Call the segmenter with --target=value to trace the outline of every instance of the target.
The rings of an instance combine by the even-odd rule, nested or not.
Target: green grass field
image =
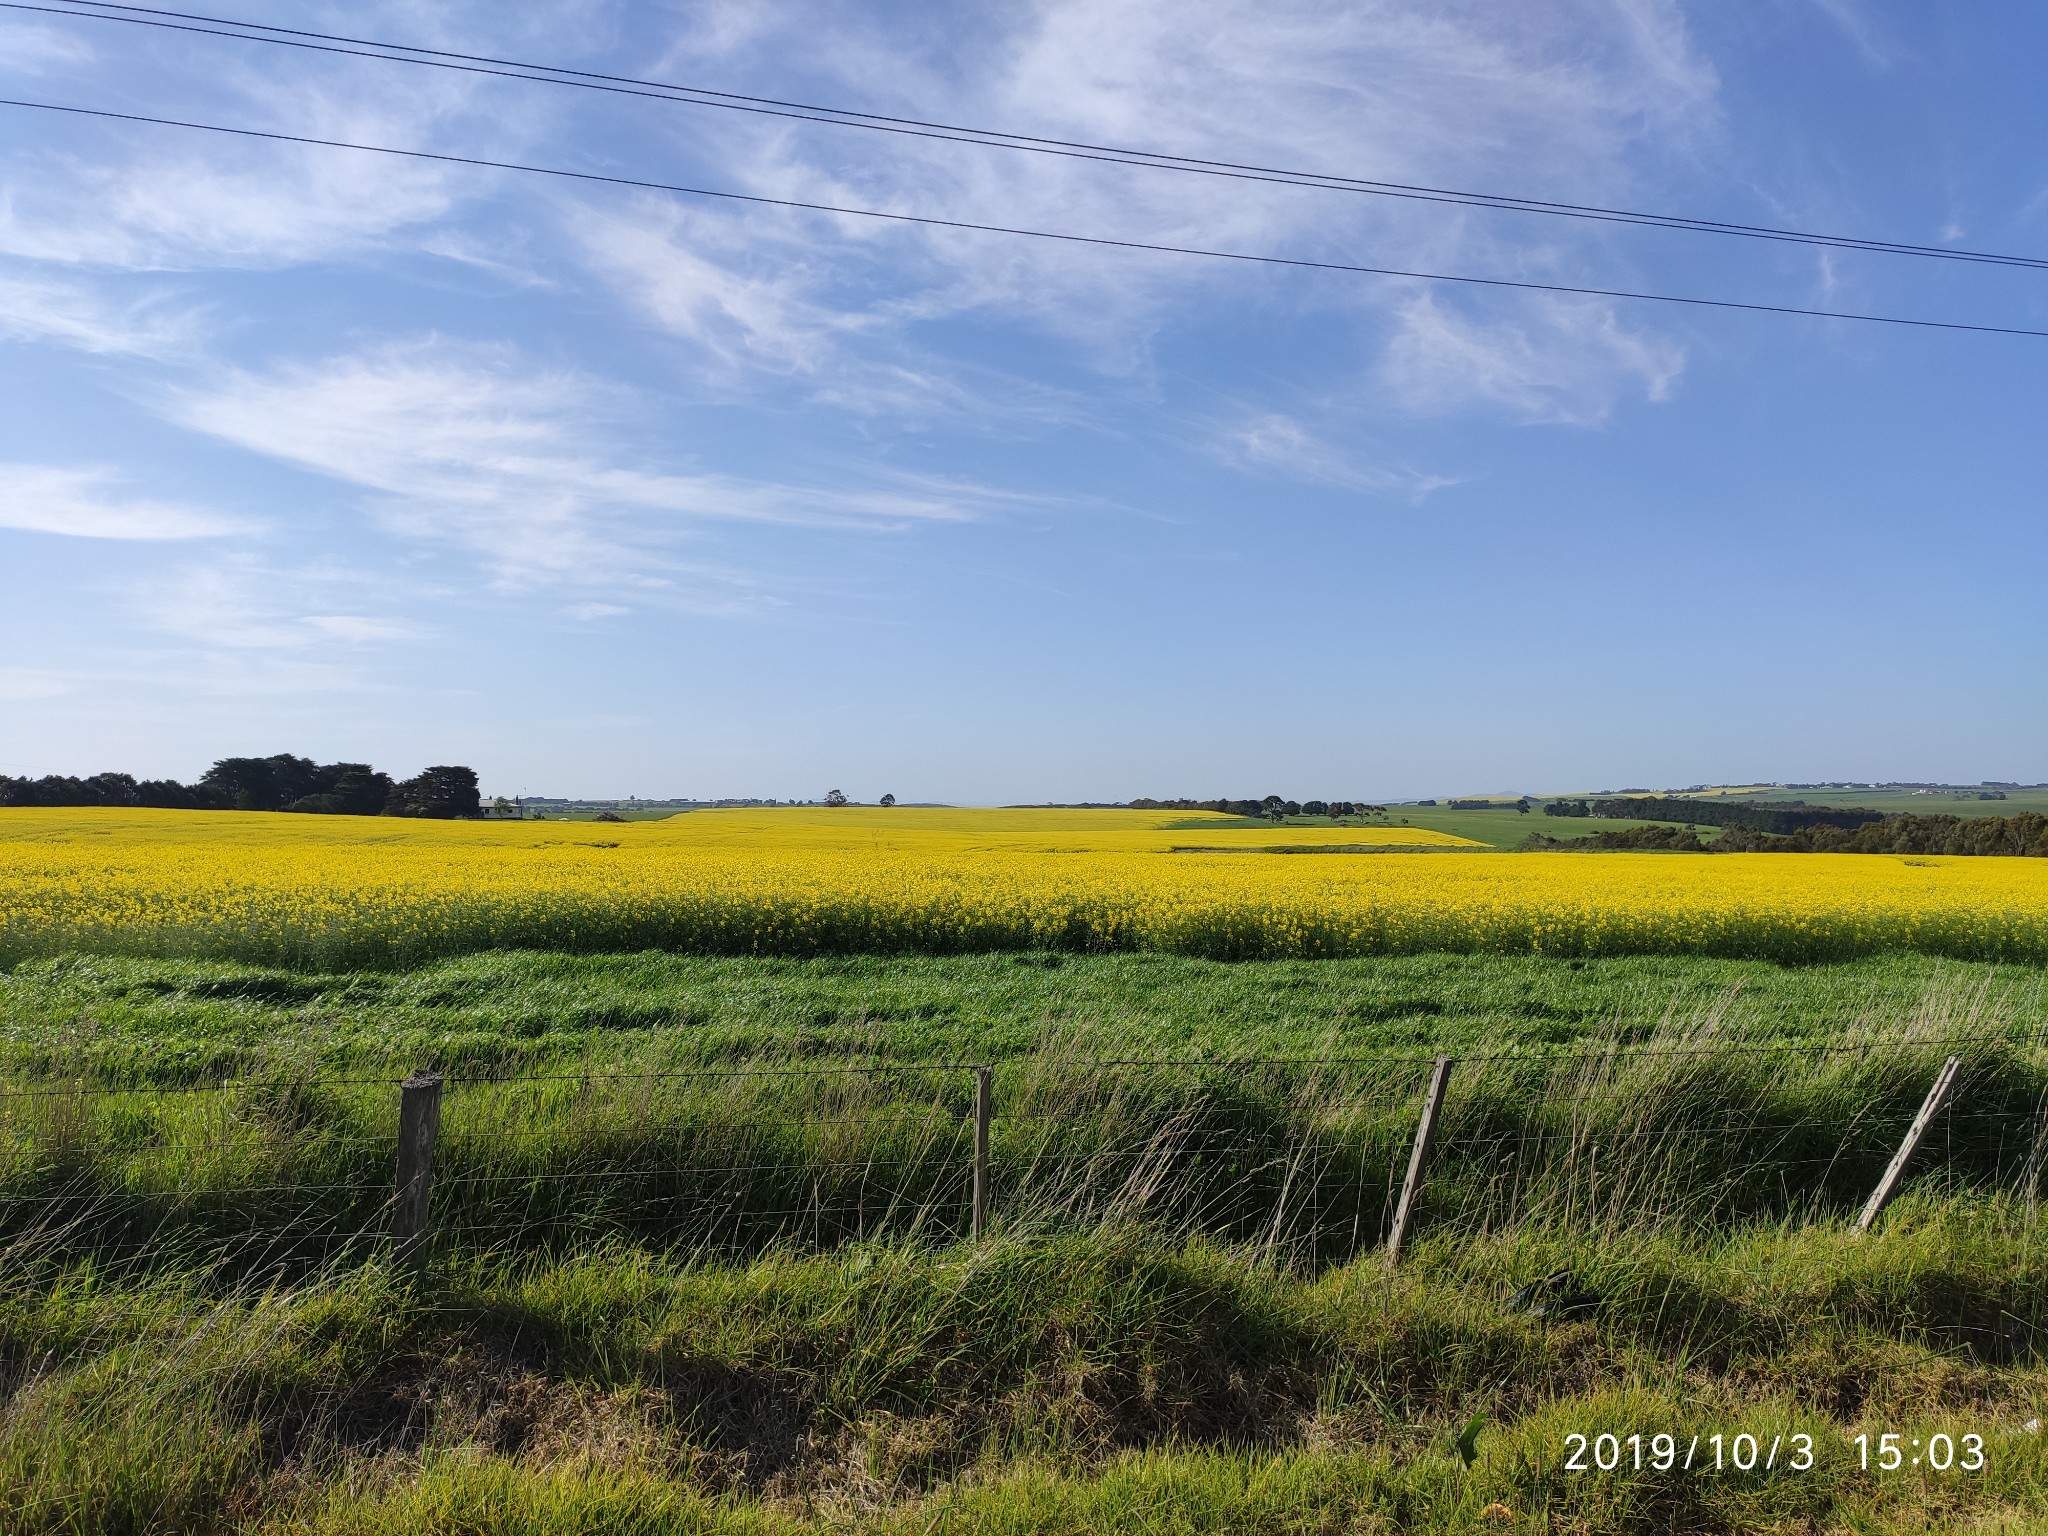
[[[2010,816],[2029,811],[2048,815],[2048,788],[2004,789],[2005,800],[1984,800],[1973,791],[1938,791],[1920,793],[1907,789],[1856,790],[1826,789],[1791,791],[1771,791],[1759,798],[1803,800],[1812,805],[1866,807],[1890,813],[1968,816]]]
[[[1598,831],[1620,831],[1660,823],[1618,818],[1559,818],[1542,815],[1540,804],[1526,814],[1509,808],[1472,811],[1453,810],[1443,806],[1392,805],[1382,817],[1362,818],[1286,817],[1286,825],[1349,827],[1346,837],[1366,841],[1372,825],[1410,825],[1445,832],[1494,849],[1517,850],[1533,831],[1556,837],[1582,837]],[[1709,841],[1718,829],[1701,829]],[[1256,826],[1257,822],[1224,824]]]
[[[22,964],[0,979],[0,1531],[13,1532],[792,1532],[1904,1531],[2048,1529],[2048,1368],[2048,1228],[2028,1206],[2034,1130],[2047,1081],[2048,973],[1899,956],[1840,965],[1459,956],[1231,965],[1149,954],[781,960],[491,953],[400,972],[329,974],[85,957]],[[422,1065],[448,1072],[434,1196],[438,1235],[420,1271],[397,1267],[378,1241],[391,1174],[397,1078]],[[1812,1437],[1811,1471],[1568,1471],[1569,1435],[1597,1435]],[[1431,1053],[1459,1057],[1409,1257],[1390,1273],[1379,1250]],[[1848,1225],[1949,1048],[1967,1054],[1963,1082],[1891,1212],[1864,1238]],[[979,1245],[965,1237],[969,1074],[954,1063],[994,1066],[993,1229]],[[1982,1436],[1983,1470],[1862,1470],[1856,1434]],[[1514,1302],[1519,1287],[1563,1272],[1544,1312]]]
[[[1517,849],[1532,830],[1557,838],[1577,838],[1601,831],[1620,831],[1659,823],[1613,818],[1558,818],[1541,814],[1547,799],[1584,799],[1586,794],[1533,798],[1530,813],[1517,813],[1507,801],[1501,809],[1460,811],[1440,806],[1390,805],[1387,820],[1437,829],[1505,850]],[[1800,801],[1817,806],[1870,808],[1890,814],[1978,816],[2011,816],[2027,811],[2048,814],[2048,788],[2006,790],[2006,800],[1982,800],[1975,793],[1941,791],[1922,794],[1902,789],[1860,790],[1789,790],[1768,788],[1711,796],[1739,800]],[[1704,841],[1713,841],[1719,829],[1704,826],[1698,830]]]
[[[1004,1061],[1054,1045],[1083,1054],[1198,1058],[1453,1050],[1482,1043],[1541,1049],[1608,1037],[1641,1038],[1675,1019],[1712,1016],[1743,1038],[1810,1043],[1858,1027],[1903,1026],[1928,997],[1960,996],[1981,985],[2009,1020],[2048,1018],[2048,973],[1899,955],[1804,968],[1735,960],[1437,955],[1235,964],[1156,954],[1016,954],[798,959],[486,952],[399,972],[307,973],[223,964],[89,957],[25,962],[0,977],[0,1065],[118,1082],[177,1083],[208,1075],[279,1071],[542,1069],[579,1061],[614,1070],[647,1070],[787,1055],[805,1060]]]

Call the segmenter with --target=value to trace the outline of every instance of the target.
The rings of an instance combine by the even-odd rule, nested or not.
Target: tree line
[[[1895,814],[1853,829],[1819,824],[1782,837],[1742,828],[1725,830],[1714,846],[1720,851],[1840,852],[1915,855],[2016,856],[2048,857],[2048,815],[2024,811],[2011,817],[1962,817],[1946,814]]]
[[[1358,802],[1312,800],[1298,803],[1275,794],[1259,800],[1216,799],[1212,800],[1139,798],[1128,801],[1128,808],[1142,810],[1206,811],[1247,818],[1279,820],[1284,817],[1301,815],[1334,817],[1384,814],[1385,806]]]
[[[1719,843],[1703,843],[1694,829],[1686,826],[1652,825],[1643,827],[1598,831],[1577,837],[1560,838],[1533,831],[1519,846],[1525,851],[1668,851],[1699,852],[1717,850]]]
[[[1743,826],[1725,826],[1717,839],[1704,843],[1690,826],[1658,825],[1596,832],[1583,837],[1561,839],[1534,832],[1521,846],[1531,850],[1633,850],[1638,851],[1842,853],[1916,855],[2048,857],[2048,816],[2030,811],[2010,817],[1965,817],[1903,813],[1887,815],[1853,828],[1818,823],[1783,835]]]
[[[398,780],[366,763],[344,762],[321,764],[286,752],[267,757],[230,757],[216,761],[196,783],[187,785],[175,780],[139,780],[127,773],[109,772],[83,778],[54,775],[34,779],[0,776],[0,807],[98,807],[270,811],[323,814],[382,815],[451,819],[481,815],[477,773],[463,765],[436,765],[409,779]]]
[[[1778,835],[1790,835],[1812,827],[1852,829],[1884,819],[1885,812],[1860,808],[1815,807],[1801,802],[1766,802],[1648,796],[1624,798],[1601,798],[1553,801],[1544,806],[1544,815],[1555,817],[1595,817],[1743,828]]]

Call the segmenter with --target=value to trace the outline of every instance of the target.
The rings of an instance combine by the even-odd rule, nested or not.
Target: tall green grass
[[[2033,1199],[2047,1070],[2037,977],[1911,960],[1814,971],[1484,960],[1235,968],[1144,961],[789,966],[494,957],[387,980],[84,961],[0,981],[0,1532],[335,1533],[1120,1531],[1776,1531],[2048,1528],[2048,1363],[2048,1228]],[[1812,1432],[1827,1459],[1800,1478],[1563,1473],[1565,1434]],[[428,1262],[401,1270],[385,1249],[399,1077],[418,1064],[449,1069]],[[1379,1250],[1433,1047],[1458,1057],[1415,1236],[1395,1271]],[[1950,1049],[1967,1068],[1898,1201],[1868,1237],[1849,1223]],[[1857,1432],[1985,1434],[1986,1474],[1863,1474],[1848,1443]],[[975,1060],[994,1062],[994,1230],[966,1242]],[[1510,1298],[1559,1272],[1578,1304],[1541,1316]],[[1453,1440],[1480,1417],[1470,1468]]]
[[[1761,1219],[1832,1220],[1853,1211],[1870,1191],[1947,1053],[1963,1055],[1964,1074],[1911,1171],[1916,1182],[1949,1192],[2025,1196],[2041,1177],[2048,1056],[2026,1022],[1982,984],[1930,990],[1909,1017],[1813,1045],[1752,1038],[1731,1027],[1721,1001],[1663,1019],[1647,1034],[1549,1050],[1480,1038],[1458,1052],[1420,1211],[1424,1229],[1476,1235],[1533,1226],[1578,1230],[1699,1229]],[[596,1067],[499,1078],[455,1078],[445,1092],[433,1198],[436,1239],[445,1249],[570,1248],[610,1235],[683,1251],[960,1237],[968,1215],[974,1077],[966,1065],[844,1061],[826,1066],[770,1055],[713,1068],[634,1073]],[[996,1221],[1020,1232],[1137,1223],[1167,1235],[1255,1246],[1279,1264],[1344,1263],[1381,1242],[1412,1138],[1429,1058],[1408,1053],[1214,1061],[1110,1058],[1071,1036],[995,1065],[991,1165]],[[370,1252],[381,1240],[395,1157],[397,1084],[371,1076],[335,1079],[274,1072],[168,1088],[119,1088],[25,1073],[0,1090],[0,1231],[70,1252],[213,1253],[247,1267]]]
[[[2048,1256],[2041,1226],[2012,1201],[1912,1198],[1879,1235],[1759,1223],[1717,1237],[1509,1232],[1485,1239],[1426,1239],[1397,1274],[1369,1259],[1311,1277],[1276,1269],[1256,1252],[1120,1229],[998,1238],[979,1247],[863,1243],[821,1255],[778,1250],[738,1265],[613,1245],[570,1257],[476,1257],[417,1281],[370,1263],[276,1284],[225,1284],[215,1271],[139,1274],[11,1252],[0,1276],[0,1347],[10,1394],[0,1425],[0,1529],[17,1532],[782,1530],[1468,1530],[1497,1502],[1515,1527],[1613,1531],[1922,1528],[1944,1512],[2048,1520],[2048,1472],[2038,1431]],[[1822,1464],[1802,1477],[1562,1473],[1566,1433],[1813,1433]],[[1882,1479],[1856,1470],[1849,1438],[1863,1430],[1984,1435],[1987,1473]],[[1602,1299],[1586,1317],[1537,1319],[1506,1305],[1515,1285],[1561,1267]],[[1482,1423],[1469,1469],[1451,1443],[1476,1414]]]

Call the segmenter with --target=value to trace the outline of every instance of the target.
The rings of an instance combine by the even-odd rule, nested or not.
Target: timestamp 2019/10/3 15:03
[[[1813,1470],[1819,1459],[1814,1435],[1804,1432],[1763,1435],[1749,1432],[1677,1435],[1668,1432],[1590,1435],[1575,1432],[1564,1436],[1563,1471],[1579,1473],[1623,1471],[1802,1472]],[[1886,1472],[1917,1468],[1939,1472],[1979,1472],[1986,1466],[1984,1437],[1977,1433],[1935,1432],[1924,1439],[1892,1432],[1874,1435],[1863,1433],[1847,1439],[1844,1449],[1854,1452],[1860,1470]]]

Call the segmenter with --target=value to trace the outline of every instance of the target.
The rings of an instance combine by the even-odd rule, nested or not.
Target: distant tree
[[[1334,813],[1330,805],[1324,801],[1313,800],[1301,803],[1301,813],[1310,816],[1326,816]]]
[[[513,804],[501,795],[494,797],[491,807],[491,814],[495,816],[510,817],[514,811]]]
[[[208,794],[196,785],[189,786],[174,780],[142,780],[135,785],[135,804],[146,807],[173,809],[206,809],[212,806]]]
[[[879,804],[883,807],[893,807],[896,803],[896,797],[891,793],[886,793],[881,796]]]
[[[1531,832],[1521,845],[1524,851],[1560,850],[1581,851],[1599,850],[1668,851],[1699,852],[1712,845],[1703,845],[1693,828],[1655,824],[1618,831],[1601,830],[1582,837],[1558,839],[1539,832]]]
[[[395,788],[391,777],[363,763],[335,763],[318,767],[314,774],[320,789],[295,800],[284,808],[292,812],[370,816],[383,813]]]
[[[1595,816],[1744,828],[1783,836],[1822,826],[1850,830],[1885,819],[1881,810],[1850,807],[1814,807],[1801,802],[1745,801],[1726,799],[1696,799],[1633,795],[1629,798],[1604,798],[1591,800],[1590,809]]]
[[[1728,827],[1711,847],[1716,852],[1858,853],[1965,856],[2019,856],[2048,857],[2048,816],[2024,811],[2017,816],[1964,818],[1945,814],[1894,814],[1851,830],[1829,825],[1809,825],[1784,836],[1741,826]]]
[[[828,791],[825,797],[824,804],[828,806],[839,807],[844,806],[849,803],[845,794],[840,790],[835,788]]]
[[[217,760],[199,782],[223,807],[248,811],[279,811],[304,798],[324,793],[329,786],[322,783],[319,766],[311,760],[285,752],[262,758],[238,757]]]
[[[481,805],[476,772],[466,766],[440,765],[427,768],[422,774],[392,786],[383,814],[434,819],[451,819],[480,816]]]
[[[341,763],[322,768],[323,775],[332,771],[333,777],[330,793],[340,805],[342,814],[361,815],[379,815],[391,796],[394,785],[391,776],[362,763]]]

